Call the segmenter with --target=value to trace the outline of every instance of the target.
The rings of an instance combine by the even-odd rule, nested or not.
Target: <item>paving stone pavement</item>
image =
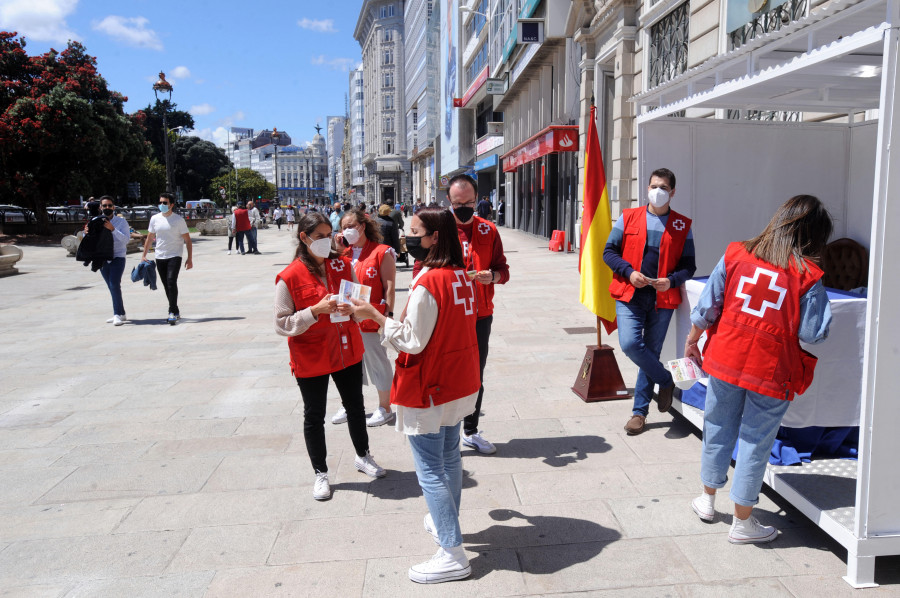
[[[544,240],[510,229],[501,229],[513,279],[497,291],[482,421],[485,436],[497,444],[497,455],[485,456],[463,449],[465,475],[461,524],[474,575],[469,580],[426,587],[408,581],[407,567],[431,556],[435,545],[421,527],[425,504],[415,478],[409,447],[391,427],[369,429],[372,453],[389,475],[374,481],[356,471],[347,426],[326,424],[334,499],[320,503],[311,498],[313,475],[302,438],[302,402],[289,368],[286,340],[272,332],[273,277],[291,261],[296,241],[286,229],[260,231],[261,256],[226,255],[226,238],[194,236],[195,268],[180,275],[182,322],[167,326],[165,293],[123,281],[128,324],[117,328],[105,323],[112,305],[100,275],[66,257],[62,248],[25,246],[19,275],[1,280],[2,369],[0,379],[0,597],[51,597],[488,596],[551,595],[712,597],[769,596],[823,597],[856,595],[843,581],[845,550],[777,496],[765,493],[756,514],[783,534],[768,546],[731,546],[727,541],[731,502],[721,493],[716,522],[705,525],[692,513],[689,502],[698,490],[700,435],[680,417],[651,411],[646,433],[630,438],[621,429],[630,414],[630,400],[585,404],[570,391],[586,346],[595,342],[595,333],[564,329],[593,329],[594,317],[578,303],[577,255],[550,253]],[[900,595],[900,559],[879,559],[875,577],[882,585],[864,595]],[[637,370],[619,354],[625,382],[633,385]],[[374,388],[365,388],[368,411],[378,405]],[[401,267],[398,286],[405,289],[411,274]],[[329,415],[338,408],[334,387],[329,392]],[[125,279],[139,258],[130,254]]]

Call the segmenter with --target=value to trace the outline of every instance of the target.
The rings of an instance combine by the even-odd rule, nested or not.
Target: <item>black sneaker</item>
[[[176,322],[178,318],[175,314],[171,313],[168,314],[167,322],[171,325],[175,325]]]

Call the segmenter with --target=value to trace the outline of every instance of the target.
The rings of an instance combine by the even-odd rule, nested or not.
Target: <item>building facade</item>
[[[404,23],[406,84],[404,97],[406,116],[408,158],[411,166],[412,200],[428,202],[435,196],[435,151],[436,123],[440,98],[438,83],[439,21],[438,12],[433,9],[439,0],[408,0],[405,4]]]
[[[364,163],[365,149],[365,102],[363,69],[361,65],[350,73],[349,116],[350,161],[349,185],[348,194],[354,203],[366,202],[366,167]]]
[[[326,185],[326,192],[330,200],[342,200],[347,197],[344,191],[343,172],[341,156],[344,143],[345,125],[346,118],[342,116],[328,116],[327,123],[326,151],[328,166]]]
[[[412,196],[407,144],[405,96],[404,0],[364,0],[353,36],[362,48],[362,71],[364,103],[364,147],[363,164],[366,171],[365,184],[365,201],[379,203],[410,202]]]

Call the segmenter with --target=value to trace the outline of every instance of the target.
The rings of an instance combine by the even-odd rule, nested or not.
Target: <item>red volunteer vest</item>
[[[726,281],[723,308],[719,319],[707,332],[708,338],[704,350],[703,368],[711,375],[737,386],[777,399],[792,400],[794,393],[802,394],[812,382],[816,358],[801,348],[797,334],[800,322],[800,299],[823,275],[822,270],[807,260],[807,271],[801,273],[794,263],[786,270],[763,261],[746,251],[741,242],[729,244],[725,254]]]
[[[658,278],[666,277],[675,270],[677,263],[681,256],[691,225],[690,219],[670,209],[664,233],[660,243]],[[624,233],[622,243],[622,256],[635,270],[640,271],[647,239],[647,208],[642,206],[623,210]],[[636,289],[626,278],[614,273],[609,288],[612,297],[617,300],[627,302],[631,300]],[[657,292],[656,308],[675,309],[681,302],[681,292],[679,288],[671,288],[666,292]]]
[[[382,303],[384,296],[384,290],[381,277],[382,262],[386,253],[392,249],[388,246],[367,241],[363,248],[355,267],[356,276],[360,284],[371,287],[370,302],[381,314],[386,313],[386,305]],[[365,320],[358,325],[363,332],[377,332],[379,327],[376,323],[370,320]]]
[[[454,268],[441,268],[428,271],[421,275],[411,291],[417,286],[423,285],[436,300],[438,308],[438,319],[430,339],[422,352],[414,355],[401,352],[397,358],[391,393],[391,403],[412,408],[426,408],[447,403],[470,395],[478,391],[481,383],[480,378],[478,348],[475,330],[475,285],[468,280],[463,270]]]
[[[477,216],[473,216],[471,239],[466,239],[464,233],[459,227],[457,228],[464,255],[466,270],[487,270],[491,268],[495,240],[499,234],[494,224]],[[476,283],[475,287],[477,296],[477,318],[481,319],[493,314],[493,307],[494,285],[490,284],[485,285]]]
[[[364,351],[358,324],[353,320],[345,322],[331,322],[329,315],[323,314],[318,317],[317,322],[302,334],[288,338],[291,369],[296,378],[307,378],[329,374],[360,362]],[[352,280],[350,260],[346,258],[325,259],[327,287],[319,278],[308,270],[301,260],[296,259],[275,278],[284,281],[290,290],[297,311],[314,305],[327,295],[337,294],[342,280]]]
[[[243,232],[248,230],[251,228],[251,224],[249,218],[247,209],[234,209],[235,223],[235,231]]]

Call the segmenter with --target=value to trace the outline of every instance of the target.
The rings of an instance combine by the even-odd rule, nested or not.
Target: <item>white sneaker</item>
[[[778,530],[772,526],[765,526],[760,524],[752,515],[745,520],[741,520],[736,517],[733,518],[733,522],[729,534],[729,542],[735,544],[758,543],[765,543],[770,542],[776,538],[778,534]]]
[[[356,455],[354,464],[357,470],[366,474],[374,478],[379,478],[386,475],[386,471],[375,462],[371,454],[367,452],[363,457],[357,456]]]
[[[227,255],[231,255],[232,252],[230,251],[232,250],[228,250],[227,253]]]
[[[369,427],[375,427],[394,422],[396,416],[393,411],[388,412],[384,408],[379,406],[366,421],[366,425]]]
[[[340,407],[331,420],[332,424],[339,424],[347,422],[347,415],[346,410],[342,407]]]
[[[106,320],[106,323],[114,323],[115,319],[117,316],[114,315],[114,316]]]
[[[120,326],[124,324],[125,322],[123,318],[117,315],[115,315],[112,322],[114,326]]]
[[[712,522],[715,517],[714,503],[715,501],[715,494],[711,495],[703,491],[701,495],[692,500],[692,508],[695,513],[702,520],[706,522]]]
[[[477,432],[469,436],[464,434],[462,435],[462,443],[466,446],[474,449],[478,452],[485,454],[494,454],[496,451],[496,447],[489,441],[483,437],[481,432]]]
[[[440,547],[440,541],[438,533],[434,524],[432,516],[431,516],[430,512],[425,514],[424,521],[424,526],[425,530],[431,535],[435,543]]]
[[[313,490],[313,498],[316,500],[323,501],[331,498],[331,490],[327,472],[317,472],[316,479]]]
[[[429,584],[463,579],[471,575],[471,569],[463,548],[460,546],[448,549],[440,548],[430,560],[413,566],[409,570],[408,575],[411,580],[418,583]]]

